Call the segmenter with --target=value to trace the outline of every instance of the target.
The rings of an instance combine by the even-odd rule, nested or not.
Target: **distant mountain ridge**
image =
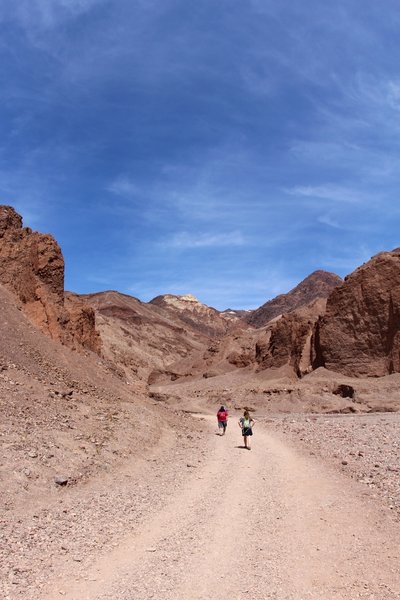
[[[308,305],[315,300],[319,298],[328,298],[333,289],[344,282],[339,276],[333,273],[322,270],[316,270],[286,294],[282,294],[273,299],[268,301],[245,318],[247,323],[257,328],[265,326],[271,320],[281,315],[289,313],[297,309]]]
[[[225,314],[200,302],[197,298],[190,294],[184,295],[176,295],[169,294],[157,296],[148,303],[151,305],[158,306],[180,320],[184,324],[190,328],[202,334],[213,338],[225,334],[231,326],[232,320],[236,320],[234,316]]]

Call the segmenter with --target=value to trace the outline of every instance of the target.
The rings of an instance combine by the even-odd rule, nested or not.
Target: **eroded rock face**
[[[64,296],[64,260],[59,246],[52,236],[35,232],[28,228],[23,228],[21,216],[10,206],[0,206],[0,282],[13,291],[21,302],[24,311],[33,323],[50,336],[69,345],[84,345],[92,350],[99,351],[99,341],[94,328],[94,315],[84,314],[71,299],[66,307]]]
[[[301,376],[309,372],[312,368],[312,358],[311,343],[315,321],[311,320],[306,317],[293,313],[294,314],[285,315],[274,324],[269,331],[266,332],[264,339],[262,338],[257,342],[256,349],[256,359],[259,371],[271,368],[279,368],[285,365],[291,366],[297,375]]]
[[[324,366],[328,369],[338,371],[348,375],[377,377],[400,371],[400,248],[390,252],[384,252],[377,255],[346,278],[345,282],[334,290],[327,301],[326,313],[318,323],[315,339],[315,367]]]
[[[84,302],[78,295],[69,292],[65,292],[65,307],[69,315],[69,319],[66,325],[66,332],[70,335],[73,342],[87,349],[100,354],[102,350],[102,345],[100,335],[96,328],[95,311]]]

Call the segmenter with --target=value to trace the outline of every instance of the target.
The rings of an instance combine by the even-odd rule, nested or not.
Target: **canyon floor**
[[[155,444],[146,448],[140,459],[132,456],[110,473],[101,473],[82,486],[60,488],[55,496],[20,511],[8,536],[11,552],[4,554],[2,596],[6,599],[133,600],[202,599],[347,600],[358,599],[389,600],[400,599],[400,561],[399,418],[398,414],[321,416],[257,414],[251,451],[244,450],[237,422],[240,412],[233,410],[225,437],[218,434],[213,414],[176,412],[178,426],[160,427]]]

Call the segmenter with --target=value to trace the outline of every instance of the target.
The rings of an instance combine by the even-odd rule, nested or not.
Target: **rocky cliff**
[[[400,248],[390,252],[381,252],[346,278],[344,283],[335,289],[328,298],[326,312],[317,325],[315,340],[315,356],[314,367],[322,366],[348,375],[359,376],[365,375],[377,377],[400,371]]]
[[[0,282],[16,294],[26,315],[36,325],[44,332],[70,346],[83,347],[98,352],[100,348],[100,341],[95,329],[94,312],[84,306],[72,295],[65,299],[64,294],[64,260],[59,246],[51,235],[42,234],[23,227],[21,218],[11,206],[0,206]]]
[[[310,372],[313,368],[315,326],[320,316],[324,314],[326,305],[326,299],[318,299],[308,305],[283,316],[271,324],[259,338],[256,345],[256,361],[258,365],[258,371],[270,368],[279,368],[286,365],[290,366],[298,376],[302,376]]]

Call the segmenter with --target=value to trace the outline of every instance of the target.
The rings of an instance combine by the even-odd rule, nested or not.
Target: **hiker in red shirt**
[[[228,415],[228,411],[223,407],[225,406],[221,406],[217,414],[218,427],[223,431],[219,435],[224,435],[226,431]]]

